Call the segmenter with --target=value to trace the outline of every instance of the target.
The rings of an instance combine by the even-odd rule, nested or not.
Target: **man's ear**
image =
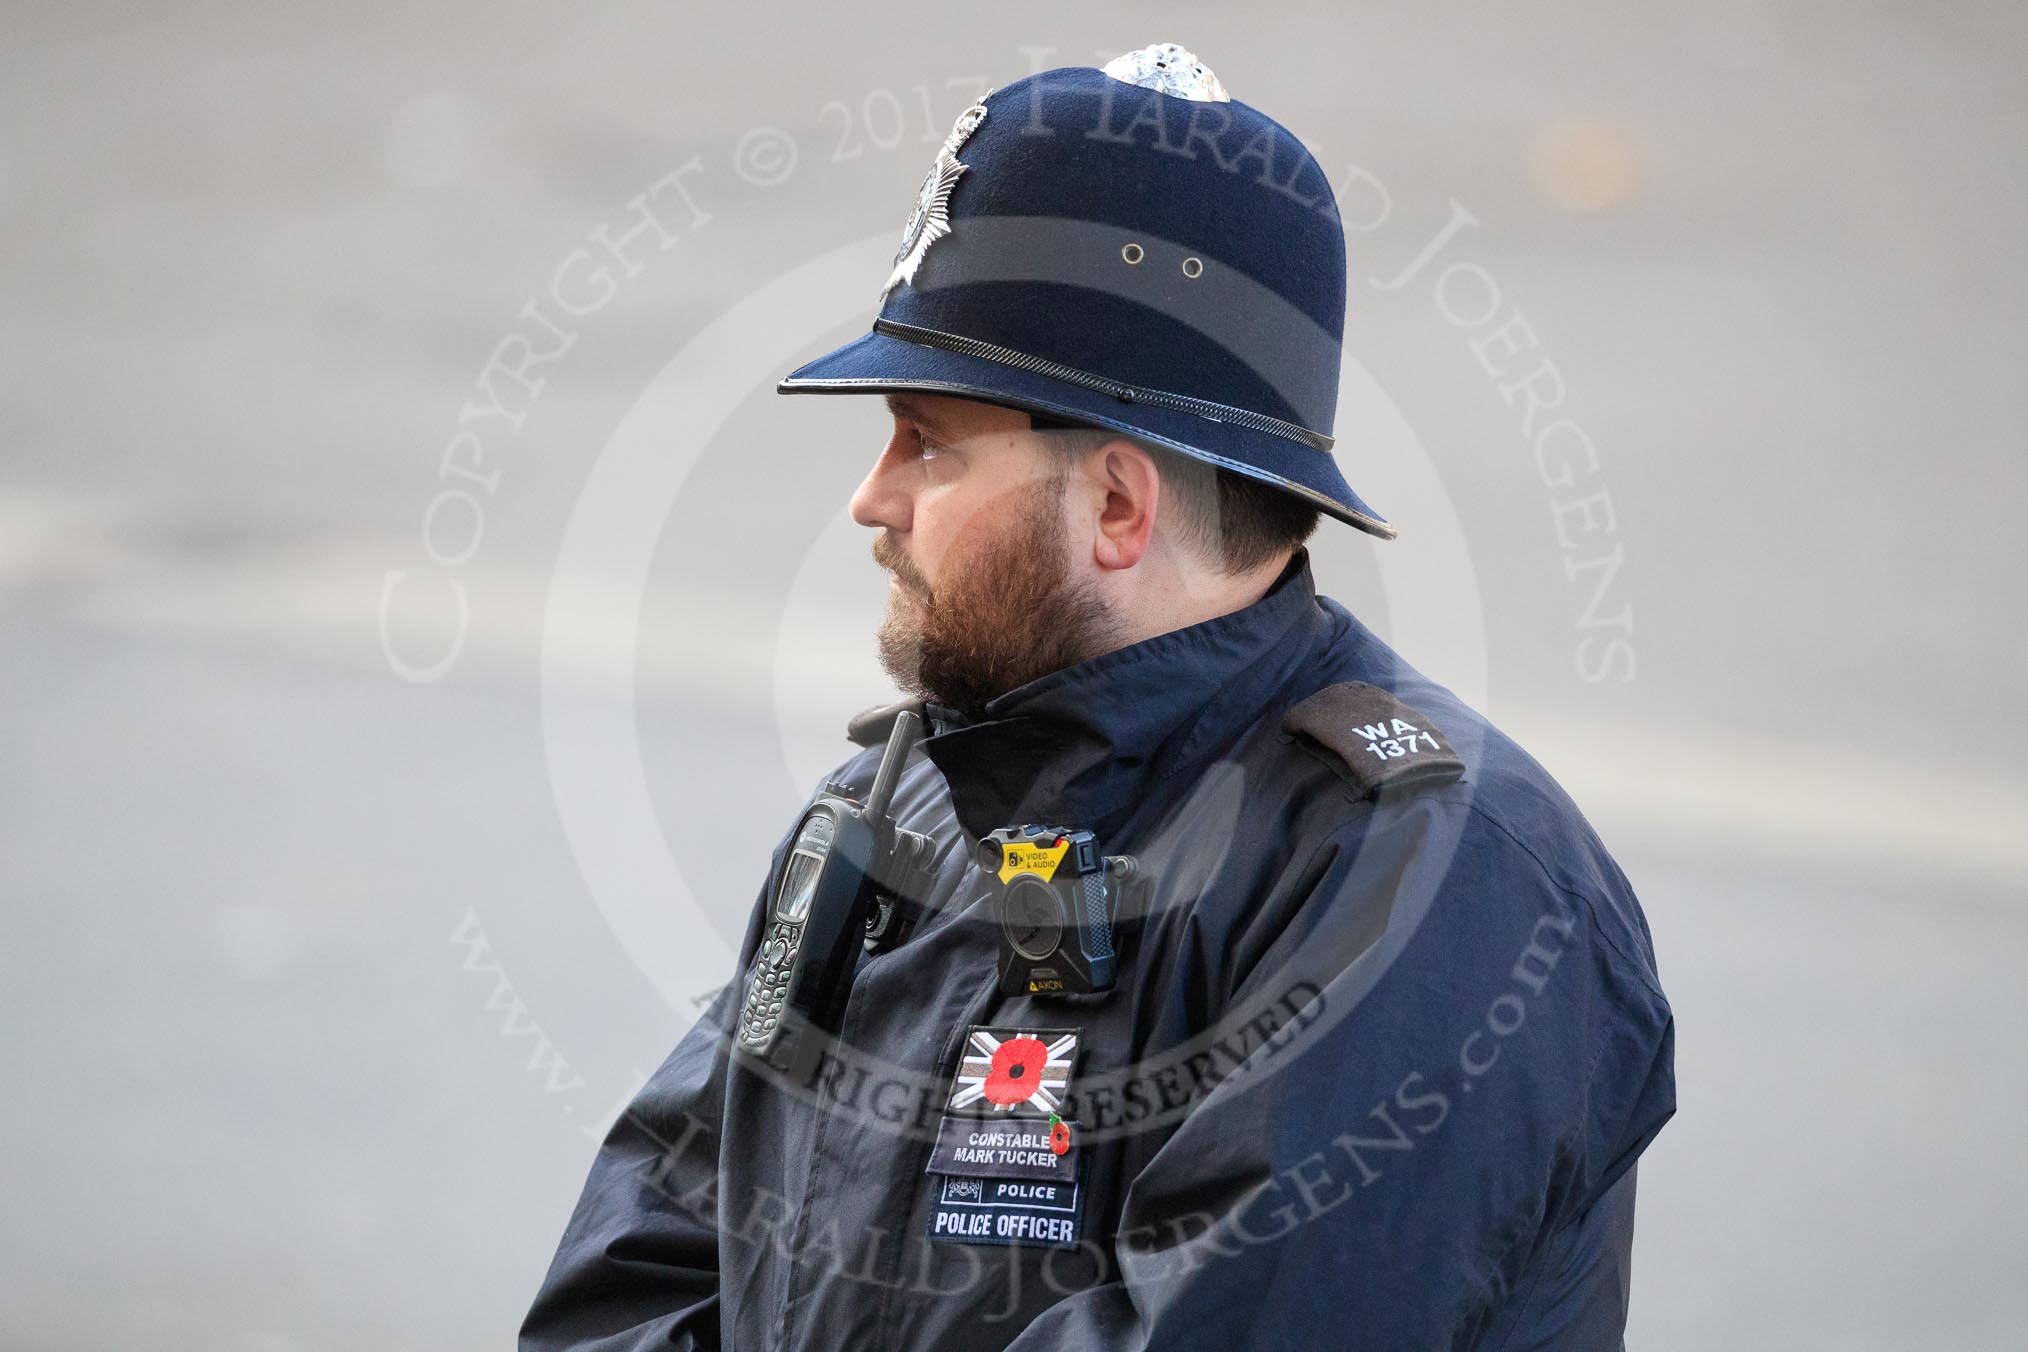
[[[1149,549],[1163,485],[1155,459],[1144,449],[1130,441],[1116,438],[1102,446],[1088,463],[1087,472],[1099,497],[1094,548],[1095,563],[1110,570],[1134,567]]]

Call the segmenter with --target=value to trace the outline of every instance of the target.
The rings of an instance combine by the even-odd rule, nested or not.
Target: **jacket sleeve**
[[[728,1053],[725,1029],[736,1015],[737,982],[726,985],[613,1126],[594,1160],[588,1180],[520,1334],[522,1352],[601,1352],[718,1347],[719,1258],[714,1204]]]
[[[1611,1352],[1622,1345],[1626,1245],[1631,1244],[1632,1162],[1674,1110],[1672,1016],[1654,975],[1645,935],[1621,932],[1631,895],[1595,906],[1509,834],[1471,810],[1419,801],[1372,814],[1336,832],[1292,885],[1263,900],[1249,925],[1203,936],[1204,964],[1241,952],[1224,1012],[1239,1019],[1295,989],[1308,1003],[1208,1089],[1125,1183],[1113,1280],[1066,1297],[1029,1326],[1011,1347],[1362,1349],[1534,1348]]]
[[[1620,1352],[1630,1303],[1636,1164],[1608,1189],[1580,1218],[1557,1232],[1537,1267],[1480,1342],[1501,1352],[1559,1352],[1563,1349],[1608,1349]]]
[[[635,1349],[711,1349],[719,1346],[720,1262],[716,1198],[732,1029],[743,987],[735,974],[639,1092],[603,1141],[553,1260],[519,1334],[521,1352],[631,1352]],[[753,905],[735,973],[743,972],[758,943],[769,898],[794,830],[793,822],[774,846],[766,879]]]

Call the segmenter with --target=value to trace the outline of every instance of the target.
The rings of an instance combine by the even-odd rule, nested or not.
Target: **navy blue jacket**
[[[1636,1159],[1674,1111],[1671,1011],[1659,985],[1648,927],[1627,881],[1572,803],[1535,761],[1315,588],[1303,552],[1255,605],[1058,671],[995,700],[978,722],[930,705],[931,733],[901,779],[895,816],[941,846],[925,918],[908,942],[861,963],[837,1050],[803,1085],[782,1085],[727,1054],[741,982],[727,987],[611,1130],[522,1333],[523,1349],[1039,1348],[1618,1349],[1627,1311]],[[1075,1194],[1075,1217],[951,1238],[946,1214],[984,1194],[931,1159],[949,1088],[977,1049],[972,1028],[1075,1033],[1080,1051],[1062,1114],[1077,1133]],[[1119,986],[1106,996],[1001,996],[994,978],[1000,938],[972,842],[989,829],[1029,821],[1095,830],[1105,852],[1132,854],[1151,883],[1134,919],[1122,925]],[[1391,692],[1402,708],[1378,725],[1323,726],[1312,694],[1351,681]],[[864,790],[879,752],[870,746],[834,776]],[[766,910],[758,904],[740,957],[742,973],[757,948]]]

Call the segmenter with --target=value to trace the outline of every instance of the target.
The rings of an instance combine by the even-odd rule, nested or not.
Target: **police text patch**
[[[1076,1181],[1045,1183],[998,1179],[947,1177],[936,1179],[928,1220],[928,1238],[955,1243],[1075,1248],[1081,1238],[1080,1187]]]

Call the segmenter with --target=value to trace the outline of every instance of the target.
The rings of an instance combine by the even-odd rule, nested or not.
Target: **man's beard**
[[[1061,479],[1014,525],[967,552],[961,544],[946,558],[943,580],[932,593],[899,546],[886,533],[874,540],[874,560],[899,578],[877,639],[881,663],[900,689],[978,719],[987,701],[1043,676],[1113,649],[1120,626],[1110,607],[1090,584],[1070,581],[1065,533],[1056,505],[1061,499]]]

